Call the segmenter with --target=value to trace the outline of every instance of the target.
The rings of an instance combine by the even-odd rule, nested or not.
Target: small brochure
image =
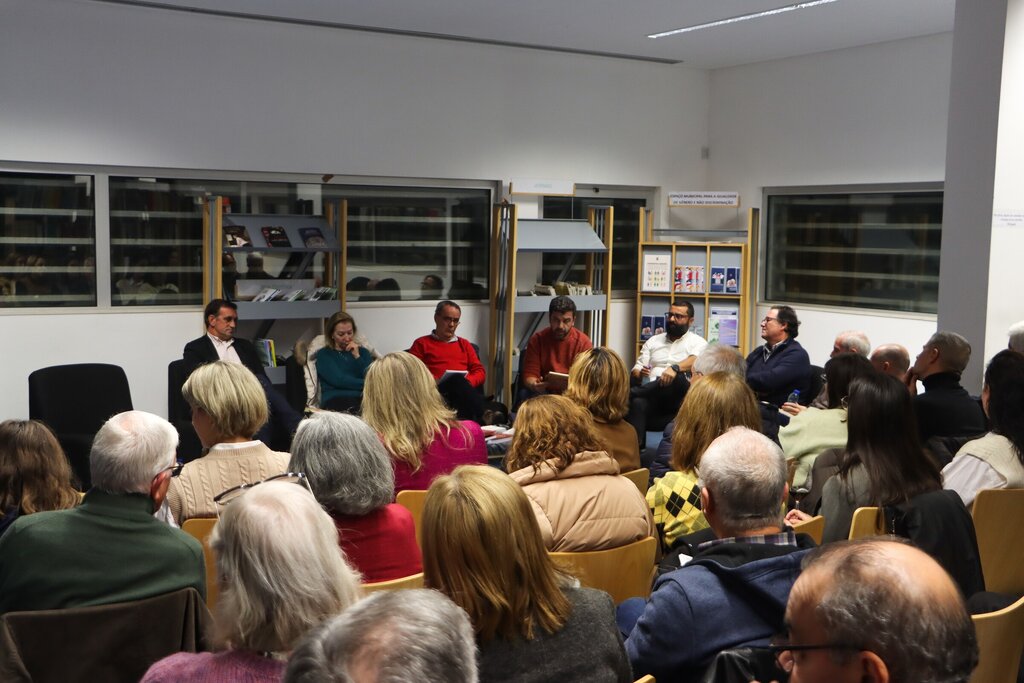
[[[654,316],[654,327],[653,334],[657,335],[665,333],[665,316]]]
[[[266,242],[268,247],[292,247],[291,243],[284,228],[280,226],[265,226],[260,229]]]
[[[639,337],[641,341],[646,341],[653,336],[653,316],[641,316],[640,332]]]
[[[327,247],[327,243],[320,229],[316,227],[309,227],[305,228],[300,228],[299,232],[305,247],[310,248],[314,248]]]
[[[643,257],[642,280],[642,291],[663,292],[670,292],[670,282],[671,254],[645,253]]]
[[[242,247],[251,246],[252,242],[246,227],[239,225],[223,226],[223,233],[226,247]]]
[[[725,293],[732,294],[738,294],[740,290],[740,286],[741,268],[737,267],[730,267],[726,269],[726,276]]]
[[[676,292],[703,293],[704,289],[704,266],[698,265],[685,265],[676,267]]]
[[[730,308],[711,307],[709,317],[709,328],[708,341],[716,341],[725,345],[738,346],[738,310]]]
[[[711,268],[710,283],[710,293],[725,293],[726,271],[725,267],[713,267]]]

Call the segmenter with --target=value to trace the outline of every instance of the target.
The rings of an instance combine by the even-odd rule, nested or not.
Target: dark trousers
[[[263,442],[272,449],[283,452],[290,451],[291,441],[294,434],[302,417],[289,403],[284,395],[276,389],[265,375],[261,373],[256,375],[264,390],[267,398],[269,410],[269,421],[256,433],[255,438]]]
[[[662,430],[676,415],[689,387],[689,382],[683,373],[678,373],[670,384],[663,386],[657,379],[642,385],[631,387],[629,411],[625,419],[636,430],[641,450],[646,446],[646,431],[651,430]]]
[[[480,423],[484,412],[484,403],[482,393],[468,382],[463,375],[455,375],[438,384],[438,390],[446,404],[457,412],[457,417],[461,420],[470,420]]]

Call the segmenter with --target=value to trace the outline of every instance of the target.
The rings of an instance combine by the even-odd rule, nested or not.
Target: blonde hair
[[[310,629],[354,603],[360,595],[360,575],[346,563],[338,542],[338,532],[332,520],[305,488],[289,482],[268,482],[254,487],[226,505],[211,536],[221,588],[216,614],[217,640],[222,646],[260,651],[288,651]]]
[[[628,413],[629,391],[629,374],[621,357],[611,348],[599,347],[583,352],[577,356],[570,367],[568,385],[565,396],[589,411],[595,417],[606,422],[615,422],[622,419]]]
[[[6,420],[0,423],[0,519],[4,518],[6,509],[17,508],[23,515],[42,511],[66,509],[76,506],[80,498],[72,484],[73,476],[65,453],[51,430],[41,422],[30,420]]]
[[[522,404],[516,416],[513,439],[505,459],[506,470],[510,472],[530,466],[538,471],[543,461],[550,460],[557,471],[563,470],[573,462],[576,454],[586,451],[603,451],[602,441],[595,431],[592,415],[565,396],[553,395],[542,395],[530,399]]]
[[[254,374],[241,364],[224,361],[216,361],[199,367],[188,377],[182,388],[182,395],[192,409],[201,409],[210,416],[212,424],[221,439],[236,437],[251,438],[267,422],[269,414],[265,392]]]
[[[672,451],[671,464],[674,469],[682,471],[694,470],[699,464],[701,456],[713,441],[733,426],[742,426],[760,432],[763,427],[755,396],[743,378],[727,372],[712,372],[691,385],[675,419],[675,426],[672,437]]]
[[[521,487],[504,473],[488,466],[460,466],[450,474],[435,479],[426,496],[423,513],[422,541],[425,584],[445,594],[468,613],[479,640],[485,642],[497,637],[533,639],[542,631],[553,634],[564,625],[570,612],[570,604],[560,588],[560,575],[547,554],[532,507]]]
[[[341,323],[346,322],[351,323],[353,335],[358,331],[353,317],[348,313],[344,311],[339,311],[330,316],[325,326],[325,345],[334,350],[338,350],[333,339],[334,328]]]
[[[446,439],[451,429],[463,429],[456,419],[456,413],[445,405],[438,391],[433,377],[420,359],[406,352],[392,352],[370,365],[366,373],[362,405],[362,419],[380,435],[382,441],[393,457],[410,465],[414,471],[420,469],[423,453],[439,432]],[[466,438],[471,441],[473,437],[466,431]]]

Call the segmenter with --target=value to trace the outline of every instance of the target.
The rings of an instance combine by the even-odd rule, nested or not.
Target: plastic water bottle
[[[799,403],[800,395],[800,390],[794,390],[787,396],[787,402],[796,404]]]

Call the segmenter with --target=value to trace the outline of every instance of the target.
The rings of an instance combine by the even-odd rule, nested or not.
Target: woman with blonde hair
[[[618,547],[653,535],[654,529],[646,504],[634,484],[619,474],[619,465],[603,448],[589,413],[565,396],[543,395],[529,399],[521,405],[516,419],[513,439],[504,463],[513,481],[522,486],[533,507],[545,546],[552,551],[587,551]]]
[[[501,472],[489,467],[459,467],[450,475],[439,477],[429,489],[424,506],[422,533],[425,585],[444,593],[467,612],[475,630],[479,649],[480,682],[514,681],[521,682],[569,680],[624,683],[633,679],[614,617],[614,607],[607,593],[573,586],[575,582],[555,569],[546,551],[531,504],[521,488]]]
[[[216,652],[179,653],[154,663],[143,679],[143,683],[238,681],[257,683],[281,681],[290,651],[309,630],[353,604],[360,597],[359,575],[347,565],[338,544],[336,527],[306,487],[283,481],[270,481],[244,490],[225,504],[211,539],[217,566],[220,594],[215,615]]]
[[[487,462],[486,446],[480,425],[470,420],[458,421],[455,412],[446,406],[429,371],[420,359],[406,352],[394,352],[373,363],[367,372],[361,417],[377,432],[392,458],[395,472],[395,491],[410,490],[426,490],[434,479],[462,464],[483,464]]]
[[[679,537],[709,527],[700,506],[700,490],[697,473],[701,455],[714,440],[733,426],[743,426],[760,432],[762,424],[756,398],[742,377],[726,372],[712,372],[692,384],[675,418],[675,427],[672,437],[672,471],[661,478],[655,480],[646,497],[665,547],[670,548]]]
[[[20,516],[42,511],[68,509],[78,504],[80,497],[73,485],[73,475],[64,452],[52,431],[42,423],[34,420],[6,420],[0,423],[0,535]]]
[[[289,459],[289,453],[272,451],[262,442],[254,439],[254,435],[268,420],[267,396],[257,378],[240,363],[217,361],[199,367],[190,375],[182,388],[182,393],[192,412],[192,424],[206,452],[204,456],[185,465],[180,475],[172,480],[167,499],[171,513],[178,524],[189,518],[218,516],[213,495],[237,485],[259,481],[286,471]]]
[[[340,311],[331,316],[325,327],[325,347],[316,354],[316,368],[321,395],[320,404],[322,408],[333,411],[359,413],[367,370],[375,358],[370,350],[360,345],[356,337],[357,329],[353,318],[348,312]]]
[[[621,472],[626,472],[640,467],[640,453],[635,429],[624,420],[629,408],[629,374],[621,358],[614,350],[604,347],[597,347],[579,354],[570,366],[568,384],[565,396],[590,412],[594,420],[594,428],[611,456],[617,461]]]

